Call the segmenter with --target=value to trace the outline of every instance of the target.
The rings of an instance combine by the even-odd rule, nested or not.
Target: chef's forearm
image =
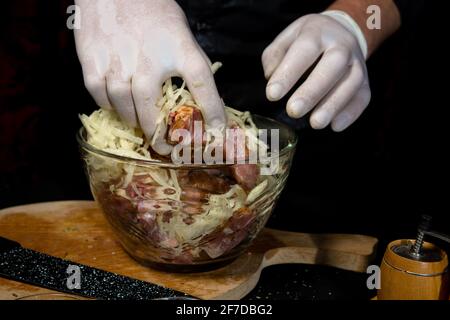
[[[396,5],[393,0],[336,0],[327,10],[340,10],[345,12],[351,16],[359,25],[366,39],[368,48],[368,57],[380,46],[382,42],[395,32],[400,27],[401,23],[400,14]],[[367,8],[372,5],[377,5],[381,10],[380,29],[370,29],[367,25],[367,21],[371,14],[372,13],[367,13]]]

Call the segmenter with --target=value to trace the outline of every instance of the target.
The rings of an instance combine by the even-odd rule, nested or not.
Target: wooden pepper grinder
[[[417,237],[415,240],[397,240],[390,243],[387,248],[381,266],[381,287],[378,291],[378,300],[449,300],[448,258],[445,252],[431,243],[423,241],[426,235],[435,237],[445,241],[450,242],[450,238],[443,234],[429,230],[431,225],[431,217],[423,214],[421,223],[419,225]]]

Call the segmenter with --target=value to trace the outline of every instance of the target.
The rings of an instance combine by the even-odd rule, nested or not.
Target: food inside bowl
[[[138,257],[162,263],[191,264],[218,258],[229,253],[240,244],[255,236],[260,224],[265,224],[267,210],[255,210],[255,203],[267,189],[274,185],[273,177],[260,175],[261,164],[251,163],[238,163],[230,165],[171,166],[171,155],[158,155],[152,148],[152,144],[139,128],[133,128],[122,122],[114,111],[100,109],[89,115],[80,115],[86,134],[85,141],[97,150],[120,157],[114,160],[104,155],[88,153],[85,159],[93,193],[114,228],[120,233],[128,233],[121,238],[124,247]],[[194,121],[201,121],[204,127],[203,112],[183,85],[178,88],[169,79],[163,86],[163,96],[159,104],[162,112],[156,128],[159,136],[163,130],[166,141],[172,146],[181,142],[171,134],[177,129],[194,130]],[[257,148],[267,149],[266,145],[257,138],[258,130],[249,112],[242,112],[226,106],[227,128],[242,129],[245,135],[244,160],[248,160],[249,154]],[[206,133],[200,147],[205,150],[212,142]],[[223,141],[223,150],[239,142],[234,136],[232,142]],[[238,156],[232,155],[238,161]],[[125,156],[127,161],[121,161]]]

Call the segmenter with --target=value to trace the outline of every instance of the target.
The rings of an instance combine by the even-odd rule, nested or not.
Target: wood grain
[[[44,203],[21,206],[0,210],[0,235],[19,242],[25,247],[59,257],[120,274],[170,287],[203,299],[240,299],[253,289],[259,278],[262,269],[271,265],[291,263],[321,264],[358,272],[364,272],[374,254],[377,242],[376,238],[360,235],[332,234],[315,234],[297,233],[268,229],[264,229],[248,250],[232,263],[219,269],[207,272],[185,274],[181,273],[168,273],[151,269],[138,264],[123,251],[95,202],[87,201],[65,201]],[[0,299],[14,299],[33,294],[48,293],[52,291],[0,278]]]

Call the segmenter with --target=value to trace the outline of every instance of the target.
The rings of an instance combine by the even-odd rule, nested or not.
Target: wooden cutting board
[[[262,269],[270,265],[292,263],[321,264],[358,272],[365,272],[368,265],[375,252],[377,242],[375,238],[362,235],[330,234],[311,234],[287,232],[269,229],[264,229],[247,252],[229,265],[213,271],[187,274],[167,273],[151,269],[138,264],[123,251],[95,202],[89,201],[63,201],[26,205],[0,210],[0,236],[20,242],[24,247],[105,270],[166,286],[203,299],[240,299],[253,289],[257,283]],[[31,295],[49,293],[53,291],[0,278],[0,299],[15,299]]]

